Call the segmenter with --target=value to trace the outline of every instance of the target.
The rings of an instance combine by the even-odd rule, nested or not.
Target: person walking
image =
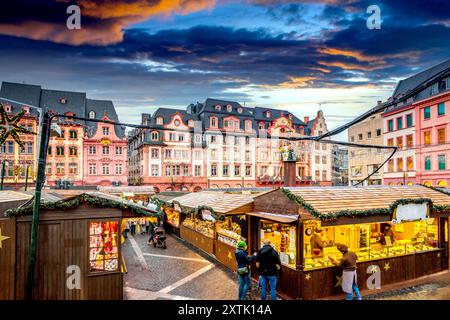
[[[136,224],[137,224],[136,220],[133,219],[131,222],[131,228],[130,232],[132,235],[133,237],[136,233]]]
[[[148,236],[149,233],[150,227],[150,220],[148,219],[146,219],[145,224],[145,232]]]
[[[149,244],[149,245],[153,243],[154,239],[153,240],[155,232],[155,227],[154,223],[150,221],[149,228],[149,239],[147,243]]]
[[[145,218],[141,218],[139,221],[140,225],[140,232],[141,236],[142,234],[146,234],[146,228],[145,224],[146,222]]]
[[[357,283],[357,279],[356,266],[357,257],[356,253],[350,251],[346,245],[342,244],[337,244],[336,247],[343,255],[340,261],[336,261],[332,256],[328,256],[329,260],[335,265],[340,267],[343,269],[342,280],[342,288],[346,295],[346,300],[353,300],[353,291],[355,294],[357,300],[362,300]]]
[[[247,246],[245,241],[239,241],[235,252],[235,256],[237,264],[237,270],[239,281],[238,300],[247,300],[247,293],[250,287],[251,280],[250,277],[250,264],[256,257],[256,253],[250,256],[247,253]]]
[[[128,233],[130,230],[130,224],[128,220],[125,220],[124,232],[123,233],[125,239],[127,239],[128,235]]]
[[[259,251],[256,257],[256,265],[260,276],[261,294],[261,299],[266,301],[266,294],[267,283],[269,283],[270,290],[271,300],[277,300],[276,283],[277,285],[277,273],[282,276],[281,264],[278,252],[272,247],[270,240],[265,240],[263,246]]]

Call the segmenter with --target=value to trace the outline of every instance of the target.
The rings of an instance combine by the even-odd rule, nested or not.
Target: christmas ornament
[[[3,145],[8,137],[10,137],[22,148],[24,147],[24,143],[20,140],[19,134],[30,134],[35,135],[36,133],[29,130],[19,124],[25,114],[24,109],[17,114],[11,117],[7,113],[4,108],[4,106],[0,103],[0,145]]]

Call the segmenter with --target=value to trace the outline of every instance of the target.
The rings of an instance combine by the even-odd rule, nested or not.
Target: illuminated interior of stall
[[[101,221],[99,222],[91,222],[89,226],[90,246],[89,245],[90,263],[90,272],[113,271],[118,271],[118,221],[111,221],[107,222]]]
[[[194,217],[186,217],[183,222],[183,226],[196,231],[206,236],[207,237],[214,238],[214,223],[213,221],[205,220],[202,219],[198,216]]]
[[[173,226],[177,228],[179,228],[180,222],[180,216],[179,211],[169,207],[166,207],[164,210],[166,214],[167,218],[167,222]]]
[[[262,247],[265,239],[269,240],[273,244],[276,251],[280,254],[280,258],[282,265],[293,268],[296,268],[296,227],[288,224],[276,223],[265,220],[261,220],[260,225],[260,246]]]
[[[236,246],[239,240],[247,240],[248,231],[247,226],[246,215],[231,215],[233,216],[228,216],[222,221],[216,222],[217,238],[218,240],[227,244],[231,246]]]
[[[433,218],[429,218],[425,220],[395,224],[387,223],[379,223],[347,225],[328,227],[321,227],[320,221],[306,221],[304,225],[304,248],[305,270],[334,266],[328,257],[331,256],[337,260],[341,258],[342,254],[337,249],[335,245],[339,243],[347,245],[351,251],[357,253],[358,257],[358,261],[363,261],[379,259],[395,256],[403,255],[432,250],[439,248],[438,239],[438,220]]]

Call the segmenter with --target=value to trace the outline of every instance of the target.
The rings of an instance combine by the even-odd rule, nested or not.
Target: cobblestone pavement
[[[169,235],[167,241],[167,249],[157,248],[147,244],[148,235],[137,235],[127,239],[122,248],[128,272],[124,277],[124,287],[126,299],[138,300],[147,299],[213,299],[217,300],[234,299],[237,294],[237,278],[232,272],[216,262],[209,256],[181,240]]]

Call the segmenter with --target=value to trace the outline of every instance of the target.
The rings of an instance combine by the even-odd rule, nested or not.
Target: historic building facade
[[[191,104],[184,110],[160,108],[152,115],[142,114],[142,124],[150,126],[152,129],[132,131],[129,136],[129,184],[153,185],[157,191],[174,190],[197,191],[207,188],[237,188],[281,185],[283,181],[281,154],[280,148],[287,144],[292,144],[297,154],[297,185],[320,184],[329,185],[331,181],[331,146],[327,144],[315,151],[311,142],[304,141],[290,143],[282,138],[316,135],[326,132],[327,128],[322,112],[318,112],[316,119],[303,121],[286,111],[276,109],[243,107],[237,102],[208,99],[203,103]],[[311,158],[320,153],[319,161],[311,166]],[[321,173],[313,178],[311,173],[318,170]]]
[[[55,186],[63,184],[79,186],[84,185],[100,185],[127,184],[127,161],[126,148],[127,142],[123,128],[107,124],[77,120],[70,118],[75,116],[96,119],[107,119],[118,123],[118,118],[114,107],[111,101],[86,99],[86,93],[43,89],[36,85],[3,82],[0,91],[0,101],[5,107],[6,111],[12,115],[26,109],[26,114],[23,119],[23,125],[27,126],[36,133],[38,129],[38,114],[35,106],[52,114],[60,114],[66,116],[53,119],[53,128],[47,151],[46,178],[46,185]],[[19,150],[19,146],[10,139],[1,147],[0,160],[7,160],[7,169],[5,173],[4,183],[14,187],[18,187],[24,184],[26,167],[29,167],[29,182],[33,181],[36,175],[37,135],[21,135],[21,140],[25,142],[24,150]],[[103,153],[107,149],[111,150],[109,154]],[[100,153],[91,153],[95,148]],[[101,149],[106,144],[108,148]]]

